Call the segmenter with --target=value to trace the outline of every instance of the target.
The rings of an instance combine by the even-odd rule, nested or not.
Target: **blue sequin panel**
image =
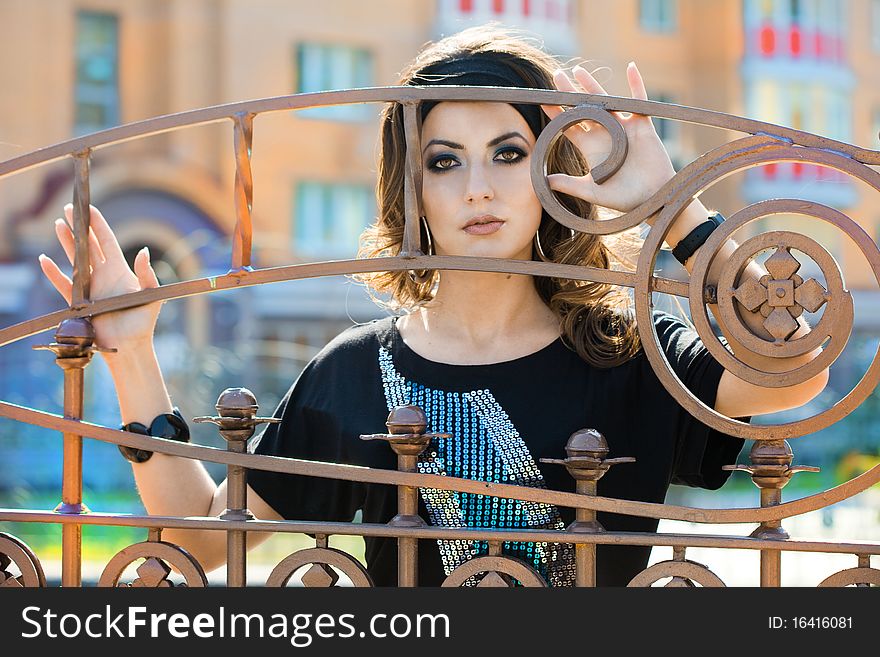
[[[526,444],[506,413],[488,389],[459,393],[433,389],[406,379],[397,372],[389,351],[379,347],[379,362],[385,396],[389,411],[396,406],[414,404],[426,411],[429,432],[452,434],[450,439],[434,439],[419,459],[419,472],[477,480],[541,488],[546,487],[541,473]],[[482,528],[565,529],[557,507],[551,505],[435,489],[420,489],[420,495],[428,511],[430,522],[436,526]],[[542,575],[551,586],[573,586],[575,579],[574,547],[569,544],[539,542],[503,542],[503,554],[522,559]],[[488,554],[486,541],[437,541],[446,576],[470,558]]]

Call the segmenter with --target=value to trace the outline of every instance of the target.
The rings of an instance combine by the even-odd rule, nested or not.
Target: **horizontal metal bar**
[[[842,153],[866,164],[880,165],[880,153],[835,140],[777,125],[710,110],[630,98],[548,90],[513,88],[463,87],[437,85],[429,87],[385,87],[319,92],[272,97],[219,105],[156,117],[112,128],[36,150],[0,163],[0,178],[65,157],[85,149],[97,149],[108,145],[188,127],[232,119],[238,113],[256,114],[345,104],[431,100],[487,101],[533,104],[566,105],[590,104],[610,111],[631,112],[753,134],[761,133],[789,140],[795,144],[827,149]]]
[[[0,416],[62,432],[71,433],[111,443],[209,462],[238,465],[252,469],[368,483],[433,488],[576,508],[590,509],[618,514],[701,523],[729,524],[762,522],[782,519],[814,511],[849,498],[869,488],[880,480],[880,465],[835,488],[790,502],[763,508],[706,509],[590,496],[573,493],[429,474],[413,473],[261,455],[232,453],[225,450],[134,434],[19,406],[0,401]]]
[[[501,529],[469,529],[431,526],[422,528],[404,527],[373,523],[355,523],[251,520],[247,521],[222,520],[216,517],[174,517],[95,513],[77,516],[65,516],[49,511],[0,509],[0,521],[50,523],[149,528],[290,533],[297,533],[396,538],[405,537],[433,540],[521,541],[568,543],[734,549],[771,549],[794,552],[812,552],[880,555],[880,543],[866,541],[834,542],[804,539],[773,540],[752,538],[747,536],[717,536],[702,534],[623,532],[586,533],[562,531]]]
[[[190,280],[74,306],[4,328],[0,330],[0,347],[58,326],[62,320],[78,317],[88,317],[156,302],[263,284],[340,275],[384,271],[402,271],[427,268],[446,270],[498,272],[599,282],[617,286],[635,287],[634,273],[599,268],[521,260],[478,257],[425,255],[412,258],[394,257],[358,259],[290,265],[251,271],[234,271],[221,276]],[[655,278],[654,288],[659,291],[684,297],[688,296],[688,284],[670,279]]]

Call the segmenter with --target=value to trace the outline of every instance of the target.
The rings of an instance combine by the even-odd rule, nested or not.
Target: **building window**
[[[302,93],[368,87],[373,85],[373,62],[371,53],[364,49],[338,45],[300,44],[296,50],[296,93]],[[298,115],[316,118],[349,121],[369,120],[372,116],[370,105],[356,104],[311,109],[299,112]]]
[[[111,127],[119,124],[118,42],[118,18],[112,14],[82,11],[77,14],[75,45],[75,134],[82,134]]]
[[[651,32],[670,33],[675,31],[677,27],[677,4],[676,0],[640,0],[639,7],[639,19],[642,29]]]
[[[375,212],[375,201],[372,187],[368,185],[312,182],[305,181],[297,184],[292,249],[296,254],[320,256],[339,256],[354,257],[357,251],[358,239],[362,231],[373,219]]]

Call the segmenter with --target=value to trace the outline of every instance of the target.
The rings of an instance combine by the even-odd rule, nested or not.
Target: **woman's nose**
[[[468,172],[467,185],[465,192],[467,202],[472,203],[481,200],[490,200],[494,198],[494,190],[491,182],[490,177],[484,167],[476,165],[470,167]]]

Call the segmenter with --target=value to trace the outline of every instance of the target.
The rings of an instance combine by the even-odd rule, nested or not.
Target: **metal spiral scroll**
[[[463,586],[470,578],[485,573],[476,586],[481,587],[512,587],[514,579],[518,581],[525,587],[547,587],[546,581],[524,561],[513,557],[491,556],[484,556],[471,559],[455,569],[440,586],[448,588]]]
[[[530,172],[533,187],[544,209],[559,223],[571,229],[592,234],[609,234],[619,232],[638,225],[644,218],[638,213],[629,213],[616,218],[600,221],[595,221],[578,216],[565,208],[552,191],[547,180],[547,164],[552,147],[566,129],[585,120],[597,122],[606,129],[612,139],[611,152],[603,162],[593,167],[590,172],[592,178],[597,184],[601,184],[616,173],[624,163],[628,150],[628,140],[623,127],[613,114],[601,107],[590,105],[580,105],[565,111],[547,124],[536,141]]]
[[[672,577],[672,580],[664,586],[668,587],[693,587],[696,583],[703,587],[725,587],[723,581],[714,573],[705,566],[696,562],[685,560],[672,560],[657,563],[640,572],[629,582],[628,587],[649,587],[663,578]]]
[[[818,244],[804,235],[786,231],[767,232],[745,241],[723,262],[716,290],[708,286],[707,277],[724,244],[735,231],[756,219],[775,214],[798,214],[818,218],[841,230],[860,248],[880,285],[880,252],[865,231],[843,213],[824,205],[792,199],[777,199],[754,204],[733,215],[714,232],[696,254],[689,284],[690,311],[697,332],[713,357],[738,378],[768,388],[792,386],[811,378],[833,363],[845,347],[853,325],[853,302],[834,257]],[[696,418],[715,429],[732,435],[759,440],[791,438],[818,431],[850,413],[871,393],[880,378],[880,351],[864,376],[846,397],[831,408],[811,417],[782,425],[747,425],[714,412],[693,396],[667,367],[655,337],[653,323],[649,322],[651,302],[651,269],[646,263],[657,256],[644,250],[640,258],[636,308],[644,349],[669,393]],[[709,322],[707,303],[717,302],[726,337],[740,343],[732,355],[715,335]],[[797,273],[801,265],[791,251],[802,252],[816,262],[825,278],[828,289],[812,278],[805,279]],[[745,268],[757,255],[769,249],[774,251],[764,264],[770,273],[758,280],[745,275]],[[822,309],[822,318],[805,337],[792,338],[804,309],[813,313]],[[821,346],[829,340],[819,357],[802,366],[791,361]],[[762,325],[765,335],[755,333],[744,319],[750,315]]]
[[[170,588],[175,586],[168,578],[171,572],[169,565],[176,567],[185,579],[185,584],[176,585],[182,587],[208,587],[207,578],[200,564],[184,549],[171,543],[160,541],[147,541],[126,547],[112,558],[103,571],[98,583],[98,587]],[[120,583],[119,581],[126,568],[137,560],[142,558],[146,560],[137,568],[138,578],[130,583]]]
[[[311,564],[311,568],[300,578],[304,586],[317,588],[335,586],[339,578],[333,568],[337,569],[349,577],[355,587],[372,587],[373,583],[367,571],[361,563],[343,551],[334,548],[324,547],[317,547],[300,550],[288,556],[275,567],[266,582],[266,587],[285,587],[296,571],[303,566]]]
[[[46,587],[46,579],[40,562],[29,546],[19,539],[9,534],[0,532],[0,588],[29,588]],[[21,573],[18,577],[6,570],[11,564],[15,565]]]

